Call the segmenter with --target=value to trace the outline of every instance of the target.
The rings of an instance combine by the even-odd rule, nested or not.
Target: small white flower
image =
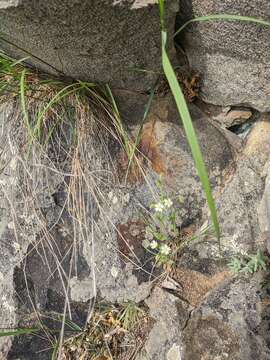
[[[163,203],[165,208],[169,209],[173,204],[172,200],[168,198],[169,199],[164,199]]]
[[[165,244],[166,245],[162,245],[160,248],[160,253],[164,255],[170,255],[168,254],[172,251],[171,250],[169,246]]]
[[[112,199],[112,204],[115,205],[118,203],[118,199],[115,195]]]
[[[155,205],[154,203],[154,208],[156,212],[163,212],[164,210],[164,205],[161,203],[156,203]]]
[[[19,243],[15,242],[14,241],[13,245],[16,252],[20,252],[21,251],[21,247]]]
[[[119,271],[114,265],[111,269],[111,273],[112,277],[117,278]]]
[[[158,245],[157,241],[153,240],[150,244],[151,249],[156,249]]]
[[[14,229],[15,225],[14,227],[14,221],[13,223],[12,221],[7,224],[8,229]]]

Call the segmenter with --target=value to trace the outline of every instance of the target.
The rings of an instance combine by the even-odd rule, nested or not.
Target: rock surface
[[[241,104],[250,106],[260,111],[270,111],[269,99],[270,57],[266,47],[269,42],[269,28],[254,24],[247,23],[219,21],[199,23],[189,26],[179,40],[186,51],[191,68],[199,72],[202,77],[201,97],[209,103],[226,106],[237,105]],[[225,0],[183,0],[181,4],[180,14],[181,18],[180,23],[197,16],[213,14],[231,14],[255,17],[270,21],[270,3],[266,0],[239,0],[235,1]]]
[[[182,355],[184,360],[224,360],[229,359],[235,360],[258,359],[266,360],[270,359],[269,340],[269,335],[265,328],[268,328],[269,320],[269,305],[268,307],[269,296],[266,291],[262,289],[262,274],[258,274],[251,279],[245,278],[238,278],[227,281],[211,293],[208,297],[193,313],[183,334],[183,351]]]
[[[160,26],[158,5],[152,1],[125,0],[117,1],[110,0],[102,1],[98,0],[90,1],[65,0],[61,2],[53,0],[49,0],[45,2],[24,0],[20,1],[6,1],[0,0],[0,27],[1,35],[11,43],[0,40],[0,47],[16,58],[24,58],[32,55],[31,63],[43,70],[59,75],[65,75],[77,79],[98,82],[107,82],[114,87],[123,88],[128,88],[134,91],[146,91],[154,85],[157,77],[153,72],[159,72],[161,67],[160,44]],[[169,34],[173,35],[175,18],[178,9],[178,0],[171,0],[167,7],[167,17]],[[169,45],[170,51],[174,50],[172,40]],[[133,69],[151,70],[149,72],[140,72]]]
[[[180,360],[180,352],[181,344],[180,339],[182,331],[188,321],[190,309],[189,305],[185,302],[157,287],[146,301],[146,303],[149,307],[149,312],[151,316],[155,321],[155,323],[149,335],[145,345],[145,356],[140,355],[138,360],[142,360],[146,359],[157,360],[163,359],[170,360]]]
[[[127,183],[123,182],[123,169],[120,165],[122,149],[106,134],[95,136],[90,131],[83,138],[81,156],[88,159],[81,166],[87,182],[75,191],[83,191],[84,199],[81,205],[87,215],[84,219],[87,225],[85,230],[81,230],[72,219],[71,213],[66,206],[67,189],[71,191],[65,174],[72,171],[62,154],[49,151],[46,156],[35,151],[33,157],[29,157],[26,162],[22,152],[26,135],[22,126],[23,122],[17,102],[8,102],[2,105],[1,112],[2,126],[5,130],[2,143],[5,172],[1,175],[2,203],[2,223],[1,250],[3,260],[1,266],[4,279],[14,278],[14,283],[9,281],[9,288],[1,302],[3,310],[5,302],[14,307],[9,316],[8,326],[15,326],[23,314],[33,313],[33,307],[40,312],[53,311],[61,311],[57,303],[63,303],[65,296],[65,282],[60,274],[70,274],[69,287],[71,302],[75,304],[85,304],[96,297],[111,302],[134,301],[138,303],[148,298],[154,285],[153,281],[158,275],[143,246],[145,235],[145,227],[144,218],[152,203],[158,200],[161,195],[156,183],[157,179],[162,175],[165,193],[172,198],[179,209],[179,226],[184,226],[201,217],[201,208],[205,203],[194,165],[190,166],[192,159],[182,128],[179,124],[177,115],[171,97],[167,97],[155,103],[149,115],[149,122],[144,125],[140,147],[148,158],[146,164],[146,178],[128,179]],[[231,148],[221,133],[209,123],[206,117],[198,109],[193,108],[194,123],[205,155],[213,186],[218,189],[223,181],[223,171],[232,160]],[[76,253],[76,261],[73,265],[72,248]],[[17,316],[13,313],[16,306],[19,310]],[[14,137],[14,129],[20,129]],[[214,134],[211,143],[207,140]],[[91,175],[95,168],[95,178]],[[27,354],[29,359],[35,355]],[[181,195],[181,204],[177,199]],[[17,296],[13,295],[14,288]]]
[[[204,156],[217,202],[222,231],[222,257],[219,252],[217,243],[211,235],[197,237],[183,249],[170,278],[163,281],[162,270],[154,266],[153,260],[142,244],[146,238],[145,221],[153,209],[149,205],[159,200],[164,193],[171,198],[178,212],[177,225],[187,234],[194,231],[208,216],[205,201],[184,132],[171,96],[155,98],[147,120],[143,127],[139,146],[142,156],[140,164],[144,170],[144,176],[139,176],[136,166],[125,176],[127,168],[123,150],[112,136],[94,127],[81,133],[79,155],[70,165],[70,158],[63,156],[61,147],[45,148],[46,152],[33,151],[26,160],[24,150],[26,137],[20,108],[14,99],[1,105],[1,139],[3,170],[0,176],[0,199],[1,217],[0,236],[1,270],[0,287],[5,292],[0,299],[0,315],[4,326],[31,325],[36,317],[35,312],[50,314],[62,313],[67,290],[69,294],[69,309],[75,322],[84,325],[91,302],[101,300],[112,303],[131,301],[145,305],[154,321],[138,359],[165,360],[194,359],[220,360],[227,359],[251,360],[255,357],[269,359],[268,340],[266,329],[268,318],[266,289],[259,286],[264,279],[262,273],[250,278],[233,277],[225,266],[230,257],[240,252],[249,253],[260,247],[265,250],[262,233],[269,231],[265,215],[268,204],[268,182],[264,180],[268,172],[269,136],[269,118],[266,114],[254,126],[240,152],[235,152],[225,135],[195,106],[190,107],[194,124]],[[45,348],[47,344],[19,336],[13,343],[7,338],[0,343],[2,354],[8,359],[47,360],[48,352],[37,353],[40,347]],[[69,148],[68,135],[63,142],[64,150]],[[85,115],[90,122],[92,117],[90,109]],[[162,179],[162,191],[157,185],[157,179]],[[138,127],[134,125],[130,131],[136,134]],[[82,173],[74,173],[74,169],[81,169]],[[66,136],[68,131],[61,128]]]

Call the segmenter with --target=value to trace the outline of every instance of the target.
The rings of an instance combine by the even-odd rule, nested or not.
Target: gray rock
[[[228,257],[238,253],[246,254],[255,252],[258,248],[265,250],[265,241],[268,236],[267,204],[268,190],[266,178],[270,144],[269,140],[270,124],[268,115],[264,115],[261,120],[256,123],[248,136],[246,143],[241,152],[237,156],[237,161],[233,166],[228,168],[223,188],[220,193],[216,195],[216,202],[221,231],[221,248]],[[201,258],[201,264],[212,257],[220,257],[218,245],[214,237],[210,236],[206,242],[199,240],[197,244],[194,243],[191,247],[196,253],[195,258]]]
[[[97,82],[104,82],[119,88],[127,88],[137,91],[145,91],[152,87],[157,77],[153,72],[159,72],[161,67],[160,25],[158,4],[154,1],[123,0],[119,1],[107,0],[103,1],[97,0],[91,1],[65,0],[61,2],[53,0],[42,2],[36,0],[6,1],[0,3],[0,30],[3,37],[11,43],[0,40],[0,47],[9,54],[17,58],[32,57],[30,63],[45,71],[78,79]],[[169,34],[169,52],[173,50],[172,36],[174,29],[175,16],[178,9],[178,0],[171,0],[167,5],[167,18]],[[133,68],[148,70],[151,72],[137,72]]]
[[[153,188],[152,193],[150,192],[147,183],[137,186],[136,194],[144,206],[159,199],[160,191],[156,187],[155,182],[158,176],[161,176],[165,193],[175,201],[174,206],[179,208],[179,224],[181,227],[189,225],[193,220],[198,221],[202,216],[203,209],[205,204],[205,197],[198,176],[181,121],[179,123],[179,115],[176,110],[173,100],[169,95],[163,99],[159,99],[152,107],[151,111],[148,116],[148,121],[145,125],[142,132],[141,150],[150,160],[150,170],[148,174]],[[193,123],[201,148],[208,172],[211,184],[214,191],[218,192],[221,188],[224,182],[224,171],[233,161],[234,152],[231,146],[221,131],[210,122],[208,117],[195,106],[190,105],[190,110]],[[181,197],[181,202],[177,199]]]
[[[38,311],[63,311],[59,307],[65,298],[67,285],[61,274],[70,274],[69,293],[71,303],[86,303],[96,297],[111,302],[121,302],[129,300],[140,302],[148,298],[156,278],[160,271],[154,267],[149,254],[143,247],[145,236],[145,225],[143,215],[147,214],[151,203],[160,196],[155,183],[160,174],[160,170],[164,170],[164,187],[167,194],[176,200],[182,189],[184,200],[179,206],[181,213],[179,224],[188,223],[200,217],[201,207],[205,204],[200,185],[182,127],[179,125],[172,99],[168,97],[156,102],[149,117],[150,123],[159,116],[154,134],[156,151],[164,156],[149,160],[156,160],[146,164],[146,177],[134,182],[129,179],[123,182],[123,169],[119,164],[121,157],[121,150],[117,143],[105,132],[89,131],[84,135],[80,150],[82,157],[81,168],[84,174],[80,179],[86,179],[79,189],[73,188],[74,194],[80,194],[80,206],[84,226],[80,227],[67,206],[67,185],[74,179],[68,176],[71,170],[71,164],[66,163],[57,149],[66,150],[59,147],[35,148],[33,152],[24,154],[21,149],[27,142],[27,136],[19,106],[14,102],[6,102],[1,108],[2,133],[1,141],[3,166],[5,170],[0,174],[1,198],[0,250],[2,258],[0,270],[8,279],[12,278],[15,269],[14,283],[10,283],[9,295],[14,288],[19,296],[10,295],[9,303],[15,302],[20,314],[33,312],[33,304]],[[218,188],[222,182],[222,173],[232,159],[231,147],[223,136],[200,111],[193,108],[192,113],[211,176],[212,185]],[[144,142],[148,136],[149,124],[146,124],[143,132]],[[30,291],[26,292],[24,270],[26,271]],[[167,351],[173,353],[172,347],[178,342],[172,339]],[[12,315],[13,327],[22,318]],[[76,261],[70,270],[74,255],[70,249],[74,249]],[[73,196],[70,201],[78,201]]]
[[[201,73],[202,79],[201,96],[206,102],[226,106],[243,104],[253,107],[260,111],[270,111],[269,100],[270,58],[267,50],[269,41],[269,28],[254,24],[237,22],[220,21],[199,23],[189,26],[179,40],[185,49],[191,68]],[[239,0],[233,1],[225,0],[183,0],[181,4],[181,22],[197,16],[213,14],[234,14],[255,17],[270,21],[270,3],[266,0]]]
[[[237,278],[227,281],[211,293],[208,297],[193,313],[186,328],[184,329],[182,339],[183,343],[183,359],[188,360],[199,360],[203,359],[212,360],[248,360],[259,359],[266,360],[270,359],[269,340],[269,332],[264,330],[268,327],[269,315],[268,296],[265,290],[262,289],[261,283],[263,279],[262,274],[257,274],[251,278]]]
[[[33,311],[32,306],[41,311],[62,312],[67,282],[60,274],[70,274],[69,293],[71,311],[96,298],[112,302],[121,302],[129,300],[146,303],[155,322],[145,345],[146,356],[152,360],[182,358],[184,344],[186,354],[191,360],[197,345],[199,354],[206,354],[206,359],[216,359],[244,357],[258,354],[267,360],[267,337],[265,329],[266,322],[259,310],[256,314],[251,307],[259,302],[264,293],[262,289],[256,287],[261,279],[243,280],[231,280],[226,272],[220,273],[221,266],[215,258],[218,254],[216,243],[196,241],[184,253],[178,264],[187,270],[178,273],[180,286],[171,289],[174,295],[155,286],[154,280],[160,275],[143,246],[145,236],[145,224],[143,215],[149,214],[151,203],[159,199],[160,191],[155,182],[161,174],[165,193],[172,198],[179,209],[179,226],[183,227],[208,216],[205,205],[205,201],[182,126],[178,123],[178,116],[171,97],[164,97],[154,103],[142,133],[141,149],[148,158],[143,164],[145,168],[145,177],[126,176],[122,148],[107,134],[94,128],[83,134],[80,163],[84,176],[80,176],[80,188],[74,183],[72,202],[80,199],[79,208],[83,221],[74,220],[73,213],[66,205],[67,186],[76,176],[68,176],[71,170],[70,164],[54,161],[61,158],[49,146],[42,158],[37,150],[25,163],[21,149],[26,140],[21,115],[15,102],[8,102],[1,107],[1,123],[3,128],[1,142],[4,171],[0,174],[0,206],[1,210],[0,235],[1,271],[8,283],[3,282],[7,298],[0,298],[0,315],[14,326],[22,318],[18,315]],[[225,136],[195,107],[191,107],[192,116],[206,162],[215,195],[218,199],[218,207],[223,233],[222,243],[224,251],[230,254],[240,250],[247,252],[256,247],[261,232],[257,212],[264,189],[264,179],[269,150],[269,121],[266,117],[255,125],[248,138],[245,148],[235,164],[233,151]],[[194,298],[191,303],[185,293],[195,281],[200,296],[190,293]],[[211,343],[212,349],[207,347],[202,329],[205,324],[207,330],[204,335],[216,339]],[[251,337],[249,331],[254,316],[254,323],[259,329],[259,335]],[[201,328],[198,340],[190,338],[192,331],[197,332]],[[24,269],[29,283],[29,290],[25,288]],[[5,301],[12,307],[10,314],[6,312]],[[198,307],[189,322],[190,313],[194,306]],[[11,345],[4,343],[3,351]],[[243,339],[236,336],[238,329]],[[14,297],[14,288],[19,297]],[[182,203],[177,202],[180,194]],[[245,342],[252,343],[248,348]],[[237,310],[237,316],[231,315]]]
[[[221,113],[214,117],[213,116],[213,120],[217,121],[221,127],[228,128],[232,126],[239,125],[244,123],[250,119],[252,115],[252,112],[248,109],[232,109],[229,107],[225,108],[223,108]]]
[[[262,234],[262,241],[264,241],[264,245],[265,245],[269,254],[270,254],[270,223],[269,219],[270,213],[270,181],[269,166],[269,162],[267,162],[265,168],[266,168],[265,181],[265,186],[263,195],[261,200],[258,206],[258,214],[260,230]]]
[[[146,301],[146,303],[149,307],[150,316],[155,320],[155,324],[151,330],[144,348],[145,352],[143,359],[160,360],[160,359],[175,360],[180,360],[180,353],[181,345],[180,338],[182,330],[186,324],[191,310],[188,304],[174,296],[157,287]],[[141,355],[139,355],[138,360],[141,359]]]

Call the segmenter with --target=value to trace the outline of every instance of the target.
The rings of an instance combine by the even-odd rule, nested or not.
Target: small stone
[[[212,118],[216,121],[220,124],[221,127],[228,128],[232,126],[239,125],[244,123],[250,119],[252,115],[251,111],[247,109],[242,109],[244,110],[231,110],[227,112],[223,111],[218,115]]]

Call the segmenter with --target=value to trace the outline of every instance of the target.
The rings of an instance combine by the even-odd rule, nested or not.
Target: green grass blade
[[[196,22],[215,21],[241,21],[254,23],[259,24],[265,26],[270,26],[270,22],[252,17],[236,15],[224,14],[212,14],[214,15],[209,15],[197,17],[188,21],[179,28],[174,35],[175,36],[181,32],[189,25],[192,23]]]
[[[38,328],[26,328],[24,329],[18,329],[10,331],[1,331],[0,333],[0,337],[13,336],[17,336],[27,334],[32,334],[36,333],[41,330]]]
[[[79,83],[75,83],[67,86],[60,90],[46,105],[38,114],[35,126],[33,130],[33,136],[38,138],[39,140],[41,139],[42,127],[42,123],[46,113],[52,108],[54,104],[58,103],[63,99],[80,90],[81,86],[79,87]]]
[[[51,360],[57,360],[58,353],[59,349],[59,341],[58,339],[53,347],[53,351],[51,356]]]
[[[160,14],[161,28],[163,32],[165,29],[165,0],[159,0],[159,12]]]
[[[120,113],[114,97],[109,85],[107,83],[105,87],[107,92],[107,93],[110,100],[114,116],[115,122],[115,127],[120,137],[122,138],[123,142],[124,148],[128,157],[128,159],[130,159],[132,152],[132,148],[128,133],[127,132],[124,127],[122,122]]]
[[[136,135],[134,145],[133,145],[129,161],[127,173],[128,173],[129,170],[136,151],[139,144],[141,140],[142,131],[150,110],[154,96],[156,87],[155,85],[151,91],[147,102],[145,108],[145,109],[141,123]]]
[[[30,124],[29,117],[26,104],[26,96],[25,98],[26,87],[25,78],[26,74],[26,70],[24,69],[21,74],[20,83],[20,97],[23,114],[25,121],[29,134],[32,137],[31,125]]]
[[[167,54],[166,47],[166,43],[167,35],[166,31],[162,31],[162,62],[164,71],[175,100],[178,111],[181,117],[186,134],[200,179],[206,196],[207,201],[211,214],[212,220],[218,241],[220,238],[220,231],[215,204],[212,194],[207,172],[194,128],[192,122],[190,114],[183,94],[170,61]]]
[[[118,117],[120,117],[120,113],[115,100],[109,85],[107,83],[106,86],[105,86],[109,96],[110,100],[111,101],[114,113],[117,114]]]

